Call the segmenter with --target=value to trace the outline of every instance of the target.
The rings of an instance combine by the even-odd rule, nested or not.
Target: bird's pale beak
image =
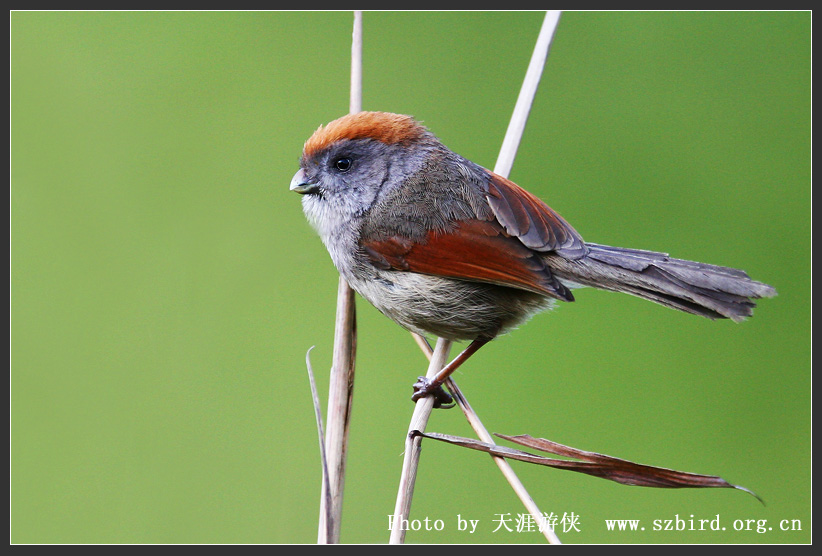
[[[301,194],[309,194],[317,192],[319,188],[318,184],[307,179],[304,170],[301,169],[296,172],[291,181],[290,186],[290,190]]]

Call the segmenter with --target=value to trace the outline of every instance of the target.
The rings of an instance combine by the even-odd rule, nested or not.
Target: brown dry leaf
[[[527,447],[556,455],[583,460],[578,461],[550,458],[533,454],[516,449],[490,444],[467,438],[435,433],[418,433],[422,436],[507,458],[586,474],[628,485],[662,488],[734,488],[747,492],[762,502],[758,495],[746,488],[729,483],[720,477],[690,473],[641,464],[597,453],[580,450],[545,439],[532,437],[528,435],[511,436],[498,434],[496,436]]]

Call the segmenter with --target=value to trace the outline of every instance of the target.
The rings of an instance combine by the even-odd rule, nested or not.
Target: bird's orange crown
[[[304,156],[310,157],[332,144],[340,140],[369,139],[377,140],[387,144],[393,144],[417,140],[424,134],[425,128],[409,116],[384,112],[361,112],[353,114],[349,114],[318,128],[314,133],[304,144]]]

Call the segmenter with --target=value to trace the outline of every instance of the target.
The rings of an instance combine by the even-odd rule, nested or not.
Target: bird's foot
[[[451,395],[448,394],[442,386],[422,376],[419,376],[417,382],[413,385],[414,393],[411,400],[415,402],[427,396],[431,395],[434,399],[434,408],[441,408],[446,409],[454,407],[456,405]]]

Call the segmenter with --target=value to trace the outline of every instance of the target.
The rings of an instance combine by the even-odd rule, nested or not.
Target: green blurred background
[[[310,345],[321,396],[326,396],[338,275],[288,187],[304,141],[317,126],[348,112],[351,12],[10,12],[10,538],[12,543],[310,543],[315,542],[321,467],[304,357]],[[810,12],[662,13],[564,13],[511,177],[558,209],[590,242],[668,251],[676,256],[742,268],[780,291],[743,324],[701,319],[620,295],[590,290],[485,348],[456,377],[490,431],[526,433],[640,462],[724,477],[756,491],[768,505],[736,490],[662,490],[623,486],[587,476],[513,463],[542,511],[579,516],[578,531],[558,532],[565,543],[805,543],[811,539],[811,18]],[[364,108],[413,114],[455,151],[492,168],[542,21],[541,12],[364,13]],[[409,335],[360,300],[358,361],[342,539],[351,543],[386,543],[411,408],[410,385],[426,364]],[[544,543],[539,533],[494,531],[497,515],[524,511],[487,455],[426,441],[411,517],[444,520],[443,532],[410,532],[408,542]],[[725,531],[653,532],[651,519],[720,519]],[[472,436],[459,410],[435,412],[428,430]],[[645,532],[607,532],[605,519],[641,519]],[[772,531],[734,530],[734,521],[765,520]],[[456,531],[457,516],[481,520],[474,534]],[[782,519],[801,519],[801,531],[778,531]]]

